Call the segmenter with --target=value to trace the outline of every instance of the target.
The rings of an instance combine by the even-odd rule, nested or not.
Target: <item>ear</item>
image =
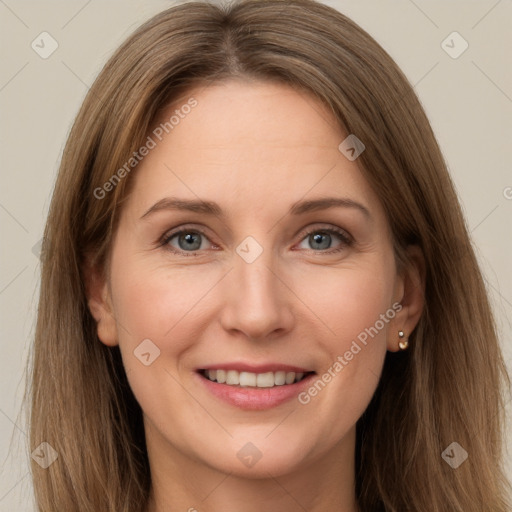
[[[425,284],[425,262],[423,253],[420,247],[416,246],[409,246],[406,250],[406,263],[397,278],[397,284],[395,288],[395,301],[401,305],[401,309],[397,313],[388,331],[387,350],[394,352],[399,350],[398,344],[400,340],[398,334],[399,330],[404,332],[404,340],[407,340],[416,327],[423,311],[424,306]]]
[[[83,273],[85,282],[85,287],[89,310],[96,321],[98,338],[106,345],[112,347],[118,345],[118,341],[116,321],[113,312],[111,296],[109,284],[102,271],[98,266],[91,264],[92,258],[87,258]]]

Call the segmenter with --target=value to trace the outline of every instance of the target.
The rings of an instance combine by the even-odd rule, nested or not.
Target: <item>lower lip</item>
[[[287,385],[275,386],[271,388],[239,387],[211,381],[197,372],[198,377],[206,388],[210,393],[231,405],[241,409],[250,410],[264,410],[279,406],[279,405],[295,398],[301,391],[307,387],[316,374],[312,373],[304,378],[299,382]]]

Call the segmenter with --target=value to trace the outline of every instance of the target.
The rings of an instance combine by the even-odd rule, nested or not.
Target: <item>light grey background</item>
[[[88,88],[111,53],[141,22],[173,3],[169,1],[102,0],[32,1],[0,0],[0,22],[2,65],[0,71],[0,103],[2,115],[0,124],[1,166],[0,213],[1,242],[0,301],[1,320],[0,399],[0,511],[34,511],[28,467],[30,452],[35,448],[26,446],[27,428],[20,407],[24,386],[24,365],[33,334],[38,294],[39,264],[35,247],[41,238],[60,156],[72,122]],[[380,0],[331,0],[325,2],[346,14],[368,31],[393,57],[414,85],[434,128],[459,193],[497,315],[505,357],[512,372],[511,316],[512,312],[512,188],[511,157],[512,75],[508,53],[512,45],[512,6],[510,0],[472,1]],[[470,46],[456,60],[447,54],[440,43],[456,30]],[[30,46],[44,30],[58,42],[57,50],[44,60]],[[512,427],[508,402],[508,440],[512,447]],[[460,40],[447,40],[453,51],[462,48]],[[509,461],[509,473],[512,478],[512,465]]]

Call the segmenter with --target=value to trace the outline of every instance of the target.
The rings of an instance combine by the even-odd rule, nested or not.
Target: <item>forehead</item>
[[[361,173],[356,161],[349,161],[338,151],[338,146],[345,137],[334,116],[325,105],[313,96],[280,83],[231,80],[226,82],[197,87],[184,94],[163,111],[151,128],[150,136],[156,143],[136,168],[132,177],[135,181],[130,201],[139,212],[166,195],[211,199],[238,213],[242,210],[263,215],[262,208],[276,216],[280,205],[288,206],[302,198],[337,193],[344,196],[351,195],[370,204],[378,201]]]

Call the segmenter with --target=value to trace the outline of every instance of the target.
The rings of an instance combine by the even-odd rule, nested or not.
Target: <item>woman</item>
[[[162,12],[140,27],[113,55],[89,91],[66,145],[50,211],[42,251],[41,297],[33,356],[31,446],[47,443],[58,457],[45,469],[33,461],[33,478],[40,511],[257,511],[506,511],[510,505],[502,465],[503,396],[508,382],[487,297],[451,180],[426,117],[410,85],[390,57],[368,34],[336,10],[308,0],[288,2],[247,0],[222,8],[205,3],[188,3]]]

